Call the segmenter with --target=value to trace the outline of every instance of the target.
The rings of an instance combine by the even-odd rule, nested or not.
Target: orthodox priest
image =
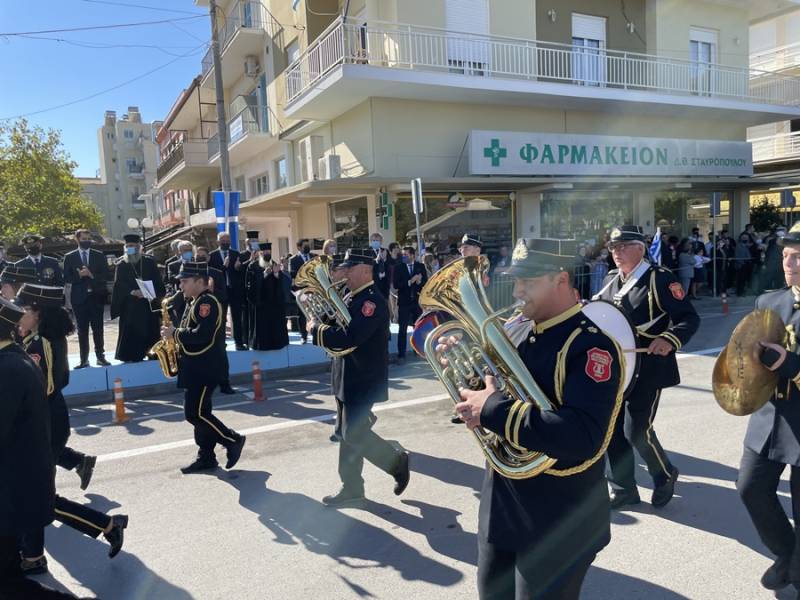
[[[148,350],[160,337],[159,330],[160,322],[157,310],[166,292],[162,279],[154,259],[142,253],[141,238],[136,234],[124,235],[125,247],[125,255],[117,261],[111,304],[111,319],[119,317],[119,331],[115,358],[124,362],[138,362],[144,359]],[[137,280],[152,283],[156,298],[150,302],[141,290]]]
[[[253,258],[248,266],[246,278],[246,290],[250,313],[249,320],[249,347],[253,350],[274,350],[286,347],[289,342],[287,325],[283,278],[287,276],[281,271],[280,264],[271,259],[271,243],[262,243],[257,257]]]

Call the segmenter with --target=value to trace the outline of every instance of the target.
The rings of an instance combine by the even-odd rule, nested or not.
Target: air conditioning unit
[[[252,78],[256,78],[259,74],[260,68],[258,60],[255,55],[249,55],[245,57],[244,65],[244,69],[245,75]]]
[[[336,155],[327,155],[319,160],[318,166],[319,178],[323,180],[337,179],[341,177],[341,163],[340,156]]]

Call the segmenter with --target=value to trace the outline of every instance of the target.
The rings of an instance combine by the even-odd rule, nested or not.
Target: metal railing
[[[761,52],[751,53],[749,64],[751,69],[755,69],[763,71],[781,71],[779,70],[800,66],[800,42],[793,43]]]
[[[752,143],[753,159],[753,163],[800,158],[800,132],[792,132],[748,140]]]
[[[238,30],[246,29],[270,31],[274,28],[273,20],[265,19],[260,0],[237,0],[225,17],[218,32],[220,52],[224,52]],[[210,47],[202,60],[202,75],[204,78],[213,67],[212,51]]]
[[[462,74],[495,78],[565,83],[590,87],[653,91],[679,95],[712,96],[750,102],[791,106],[800,105],[800,79],[764,71],[629,52],[604,49],[590,49],[580,46],[457,32],[433,28],[391,23],[354,21],[340,18],[332,23],[286,71],[286,100],[291,103],[311,88],[334,67],[343,64],[365,64],[386,68]]]
[[[175,166],[184,160],[184,145],[182,141],[174,146],[170,154],[161,162],[157,168],[157,180],[162,180],[166,174],[170,172]]]
[[[217,132],[210,137],[208,141],[208,156],[209,162],[220,153],[220,146],[219,133]]]

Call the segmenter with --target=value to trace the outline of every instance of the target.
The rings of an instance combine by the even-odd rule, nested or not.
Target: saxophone
[[[174,339],[170,337],[166,339],[161,339],[154,344],[148,354],[153,355],[158,359],[163,375],[167,378],[173,378],[177,376],[178,372],[178,356],[177,347]],[[172,324],[169,314],[169,298],[164,298],[161,303],[161,323],[163,327],[167,327]]]

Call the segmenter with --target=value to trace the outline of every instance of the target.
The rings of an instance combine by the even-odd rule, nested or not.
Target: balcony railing
[[[353,21],[349,19],[338,19],[287,69],[285,80],[287,103],[296,100],[336,66],[343,64],[362,64],[394,69],[460,74],[493,78],[564,83],[583,86],[659,92],[680,95],[711,96],[743,101],[788,106],[800,106],[800,79],[764,71],[636,53],[456,32],[432,28],[390,23]]]
[[[750,58],[750,68],[765,71],[777,71],[800,66],[800,42],[795,43],[761,52],[751,53]]]
[[[269,121],[266,110],[251,103],[249,97],[239,96],[231,103],[230,112],[237,111],[228,122],[228,142],[229,146],[250,133],[269,133]],[[219,154],[220,148],[219,136],[216,132],[208,141],[208,157],[210,161]]]
[[[274,26],[275,18],[265,19],[260,0],[238,0],[226,15],[218,32],[220,53],[224,51],[239,29],[251,29],[255,30],[262,29],[271,30]],[[202,75],[204,78],[213,67],[212,49],[210,47],[202,61]]]
[[[793,133],[781,134],[748,140],[752,143],[753,163],[796,159],[800,158],[800,132],[791,132]]]
[[[161,162],[157,168],[157,180],[161,180],[168,173],[178,164],[184,160],[184,145],[182,141],[181,143],[176,144],[169,155]]]
[[[217,132],[210,137],[208,141],[208,157],[209,161],[219,154],[220,150],[220,146],[219,133]]]

